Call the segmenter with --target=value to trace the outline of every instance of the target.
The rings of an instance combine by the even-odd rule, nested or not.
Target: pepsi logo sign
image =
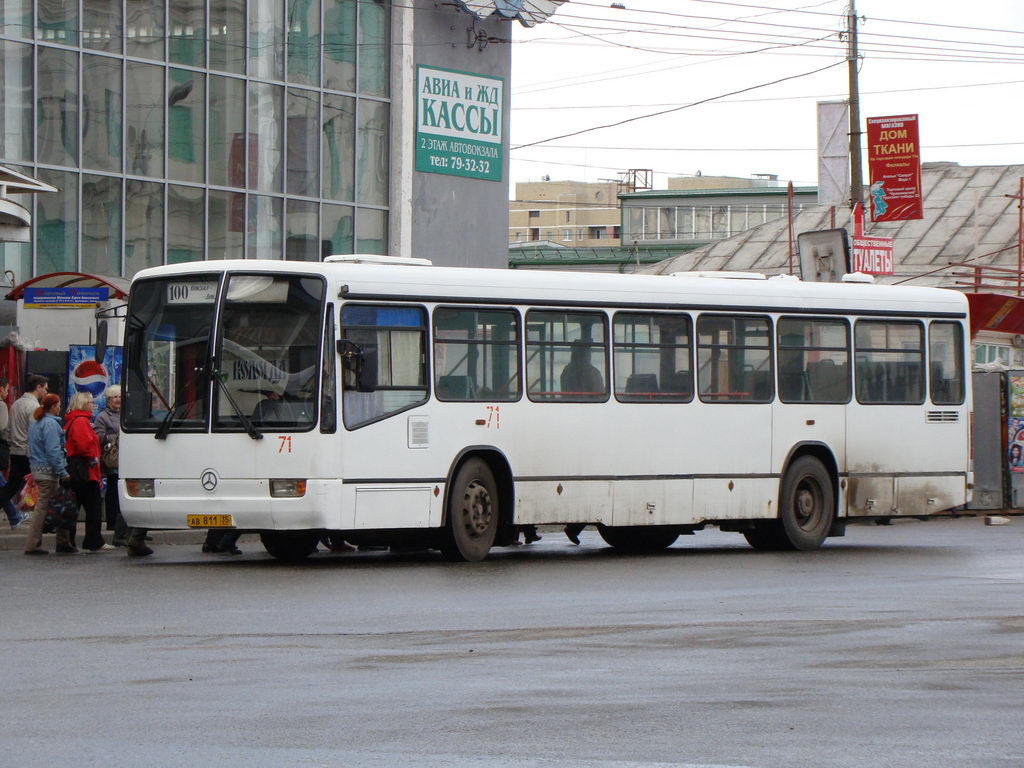
[[[93,360],[84,360],[74,368],[72,376],[72,385],[75,392],[88,392],[95,398],[100,397],[108,386],[109,376],[105,367]]]

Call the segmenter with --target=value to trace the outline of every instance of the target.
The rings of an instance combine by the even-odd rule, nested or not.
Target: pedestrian
[[[49,552],[41,547],[41,535],[50,501],[61,485],[69,482],[64,449],[64,432],[61,427],[60,412],[60,398],[54,394],[46,394],[33,413],[33,422],[27,433],[30,468],[38,490],[35,507],[26,536],[24,552],[28,555],[41,555]],[[56,529],[57,540],[56,551],[63,553],[74,553],[78,551],[74,544],[74,528],[62,526]]]
[[[236,545],[241,535],[240,531],[213,528],[208,530],[206,538],[202,547],[203,553],[215,553],[237,555],[241,555],[242,552]]]
[[[520,532],[524,534],[525,544],[531,544],[544,538],[538,532],[537,525],[522,525],[515,528],[515,539],[510,544],[510,546],[518,546],[522,544],[519,539]]]
[[[588,526],[584,523],[573,523],[565,526],[563,530],[566,536],[573,544],[578,545],[580,544],[579,534]]]
[[[116,546],[126,546],[127,542],[128,529],[120,513],[118,489],[118,469],[116,459],[120,428],[121,387],[117,385],[110,385],[104,392],[106,406],[96,417],[93,423],[93,428],[99,440],[101,455],[101,468],[105,481],[104,503],[106,529],[114,531],[112,544]]]
[[[7,441],[10,451],[10,464],[6,482],[0,490],[0,506],[7,510],[7,506],[17,495],[25,484],[25,478],[30,472],[30,466],[27,441],[27,435],[35,410],[39,407],[41,399],[48,393],[48,380],[43,376],[32,374],[27,377],[25,392],[12,406],[9,413],[7,432]]]
[[[6,402],[9,392],[9,380],[5,377],[0,377],[0,472],[7,473],[10,468],[10,448],[8,440],[9,410]],[[16,528],[23,523],[26,519],[10,499],[2,506],[7,517],[11,528]],[[3,481],[6,482],[6,473]]]
[[[348,543],[340,534],[328,532],[322,535],[319,540],[331,553],[344,553],[356,551],[356,547]]]
[[[72,396],[64,421],[66,454],[68,458],[68,472],[71,477],[71,486],[78,500],[79,505],[86,510],[86,532],[82,545],[85,550],[92,553],[110,551],[115,548],[104,541],[102,534],[102,513],[99,439],[91,424],[94,405],[92,395],[87,392],[77,392]]]

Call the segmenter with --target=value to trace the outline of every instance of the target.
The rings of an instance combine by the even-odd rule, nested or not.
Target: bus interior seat
[[[746,374],[748,398],[755,401],[762,401],[770,399],[771,391],[771,385],[768,372],[764,371],[751,371]]]
[[[658,385],[657,374],[649,373],[641,373],[637,374],[630,374],[627,378],[625,388],[626,393],[648,394],[659,393]]]
[[[438,378],[436,389],[436,393],[438,397],[451,400],[465,400],[474,399],[476,395],[475,388],[472,378],[466,375],[443,375]]]
[[[676,372],[665,375],[662,382],[664,392],[679,395],[684,395],[688,396],[692,395],[692,377],[688,371],[676,371]]]
[[[807,391],[809,385],[806,376],[803,372],[782,372],[779,377],[779,394],[782,399],[788,401],[805,401],[809,399]]]
[[[946,377],[944,370],[944,364],[940,361],[934,361],[931,366],[930,373],[930,379],[931,395],[934,402],[951,403],[959,399],[959,388],[955,379]]]
[[[836,364],[834,360],[827,359],[816,362],[809,363],[807,367],[807,376],[811,399],[815,401],[844,401],[848,399],[848,390],[847,386],[848,370],[848,364]]]

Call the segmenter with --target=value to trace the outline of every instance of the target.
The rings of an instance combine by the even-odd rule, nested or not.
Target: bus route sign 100
[[[504,79],[452,70],[421,66],[417,70],[417,103],[416,170],[421,171],[497,181],[502,180]]]

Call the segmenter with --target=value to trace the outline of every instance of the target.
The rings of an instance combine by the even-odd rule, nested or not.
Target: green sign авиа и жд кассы
[[[504,79],[452,70],[420,66],[417,70],[417,103],[416,170],[496,181],[502,180],[502,126]]]

